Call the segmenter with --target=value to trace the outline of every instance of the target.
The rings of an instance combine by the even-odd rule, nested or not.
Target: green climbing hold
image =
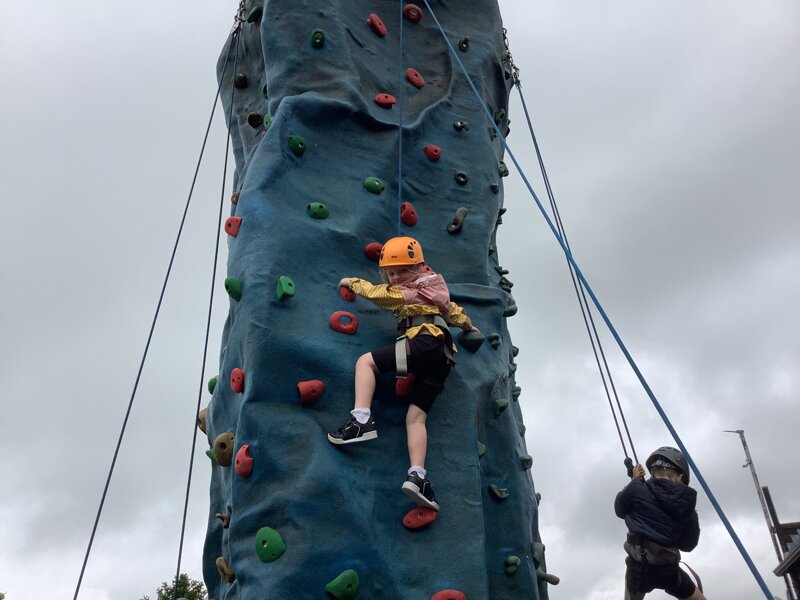
[[[494,121],[498,126],[504,121],[506,117],[506,113],[504,109],[500,109],[496,110],[494,114]]]
[[[502,64],[503,64],[503,68],[504,78],[507,79],[511,79],[513,76],[513,69],[510,63],[509,62],[504,60]]]
[[[238,302],[242,296],[242,283],[238,279],[231,277],[225,278],[224,284],[226,291],[233,300]]]
[[[486,451],[486,445],[482,443],[479,441],[477,441],[477,449],[479,458],[481,458],[485,455]]]
[[[502,177],[507,177],[509,174],[509,170],[505,163],[501,160],[498,166],[498,172],[501,178]]]
[[[208,449],[207,451],[206,449],[206,454],[211,461],[213,465],[218,465],[218,462],[215,454],[213,450],[214,449]]]
[[[519,352],[519,348],[513,345],[512,346],[512,356],[514,357],[518,356]]]
[[[515,574],[521,562],[519,557],[514,555],[509,555],[504,562],[506,575],[511,575]]]
[[[385,185],[383,181],[376,177],[371,176],[364,179],[363,186],[370,192],[374,194],[379,194],[385,189]]]
[[[263,126],[265,130],[268,130],[271,126],[273,121],[271,116],[267,114],[265,114],[263,120]]]
[[[214,376],[209,380],[207,385],[209,393],[213,394],[215,388],[218,380],[217,376]]]
[[[265,83],[262,89],[263,95],[265,99],[268,99],[269,98],[268,91],[268,85]]]
[[[488,130],[490,139],[494,141],[497,137],[497,132],[495,128],[493,127],[489,127]]]
[[[291,297],[295,295],[296,288],[295,284],[291,278],[287,276],[281,276],[278,280],[276,288],[276,295],[278,300],[282,300],[287,297]]]
[[[317,202],[312,202],[307,207],[307,211],[310,216],[315,219],[327,219],[329,215],[329,210],[324,204]]]
[[[523,422],[517,421],[517,426],[520,436],[524,437],[526,431],[526,427]]]
[[[494,416],[497,418],[504,412],[509,405],[509,401],[502,398],[498,398],[493,401]]]
[[[293,154],[299,157],[303,155],[307,147],[305,141],[301,136],[295,135],[290,135],[288,138],[288,143],[289,147]]]
[[[509,317],[515,315],[517,312],[518,308],[516,304],[510,304],[504,309],[503,313],[503,317]]]
[[[314,29],[311,33],[310,37],[312,48],[319,49],[324,47],[325,39],[325,34],[323,30],[319,29]]]
[[[336,600],[351,600],[355,598],[358,592],[359,586],[359,580],[356,571],[349,569],[343,572],[325,586],[325,591],[331,597]]]
[[[246,17],[246,21],[249,23],[254,23],[261,20],[263,13],[263,6],[259,5],[254,5]]]
[[[516,372],[517,368],[517,364],[513,363],[509,363],[508,369],[509,373],[509,375],[511,375]]]
[[[493,333],[487,336],[487,341],[492,348],[496,349],[500,346],[501,342],[501,336],[497,333]]]
[[[492,244],[490,244],[488,248],[488,253],[490,256],[496,253],[497,250],[496,245]]]
[[[519,396],[521,395],[521,391],[522,391],[520,386],[515,386],[512,390],[512,396],[515,401],[518,400]]]
[[[457,339],[462,346],[469,352],[476,353],[483,343],[484,339],[484,335],[478,331],[471,331],[469,332],[465,332],[459,335]]]
[[[255,537],[255,546],[256,552],[260,560],[265,563],[273,562],[282,556],[286,549],[286,545],[279,532],[269,527],[264,527],[259,529]]]
[[[509,492],[507,488],[501,488],[493,484],[489,484],[488,489],[492,496],[499,500],[503,500],[509,497]]]
[[[509,270],[506,269],[501,266],[497,265],[494,267],[498,274],[502,275],[501,276],[505,275],[509,273]]]
[[[526,454],[521,457],[520,456],[520,461],[522,469],[525,470],[529,470],[532,466],[533,462],[533,458],[529,455]]]

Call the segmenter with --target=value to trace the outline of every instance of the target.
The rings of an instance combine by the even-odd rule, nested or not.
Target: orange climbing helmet
[[[422,248],[418,241],[410,237],[395,237],[390,239],[383,245],[379,259],[379,264],[380,268],[395,266],[412,265],[424,263],[424,257]]]

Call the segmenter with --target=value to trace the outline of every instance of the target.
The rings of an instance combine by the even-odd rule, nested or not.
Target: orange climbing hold
[[[232,237],[236,237],[238,233],[241,222],[241,217],[229,217],[225,223],[225,229],[226,233]]]
[[[385,25],[378,15],[374,13],[371,13],[367,21],[368,24],[378,36],[383,37],[387,36],[387,29]]]
[[[245,444],[238,450],[235,458],[234,467],[236,474],[243,478],[247,478],[252,474],[253,468],[253,459],[249,453],[249,445]]]
[[[438,514],[436,510],[428,507],[422,507],[418,506],[407,513],[403,519],[403,525],[408,529],[413,530],[423,528],[436,520]]]
[[[391,108],[397,101],[395,97],[387,93],[383,92],[376,95],[374,99],[376,103],[380,106],[384,108]]]
[[[419,72],[413,68],[406,68],[406,77],[411,84],[418,88],[421,88],[425,86],[425,80]]]
[[[355,315],[346,311],[335,311],[329,319],[329,324],[331,328],[338,332],[350,335],[354,335],[357,331],[358,327],[358,321]]]
[[[464,593],[457,590],[448,589],[437,592],[430,600],[468,600]]]
[[[238,368],[234,368],[231,373],[230,382],[231,388],[234,393],[242,393],[244,389],[244,378],[245,374],[242,370]]]
[[[348,302],[354,302],[356,298],[356,293],[349,289],[350,288],[343,286],[339,286],[339,294],[341,298]]]
[[[410,226],[414,226],[417,224],[418,218],[416,211],[413,206],[410,202],[402,202],[400,209],[401,213],[400,216],[401,220],[405,225]]]
[[[437,161],[441,158],[442,152],[441,148],[436,145],[430,144],[424,147],[423,150],[426,157],[433,162]]]
[[[403,10],[404,17],[410,21],[414,23],[420,22],[422,15],[422,9],[418,6],[414,4],[407,4]]]
[[[307,381],[301,381],[296,384],[300,395],[300,402],[304,405],[310,405],[319,399],[324,391],[325,387],[324,383],[320,380],[311,380]]]
[[[397,378],[395,384],[395,392],[398,397],[405,397],[409,395],[412,391],[414,382],[416,377],[414,373],[408,373],[405,378]]]
[[[365,245],[363,249],[366,256],[371,260],[378,262],[383,248],[382,244],[375,242],[370,242]]]

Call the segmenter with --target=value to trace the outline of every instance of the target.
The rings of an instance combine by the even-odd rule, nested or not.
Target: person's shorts
[[[414,404],[426,413],[430,411],[435,399],[444,387],[444,383],[449,373],[451,368],[448,358],[445,353],[445,340],[431,335],[419,334],[412,339],[408,340],[408,371],[416,376],[409,399],[410,404]],[[375,350],[370,353],[380,373],[396,372],[395,353],[395,343]]]
[[[627,588],[633,595],[639,593],[646,594],[655,589],[662,589],[669,595],[681,599],[689,598],[695,591],[696,587],[690,576],[679,567],[677,563],[665,565],[650,565],[637,562],[627,556],[626,561],[627,568],[625,579]]]

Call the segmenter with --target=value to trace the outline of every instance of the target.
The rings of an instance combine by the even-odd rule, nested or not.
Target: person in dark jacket
[[[630,483],[617,494],[614,505],[616,515],[624,520],[629,530],[625,547],[626,553],[625,600],[641,600],[654,589],[662,589],[671,596],[684,600],[705,600],[702,590],[697,587],[687,573],[679,567],[680,551],[693,551],[699,540],[699,524],[696,509],[696,491],[688,485],[690,473],[687,461],[679,450],[669,447],[661,447],[650,455],[645,463],[652,476],[645,481],[644,469],[639,463],[634,467]]]

